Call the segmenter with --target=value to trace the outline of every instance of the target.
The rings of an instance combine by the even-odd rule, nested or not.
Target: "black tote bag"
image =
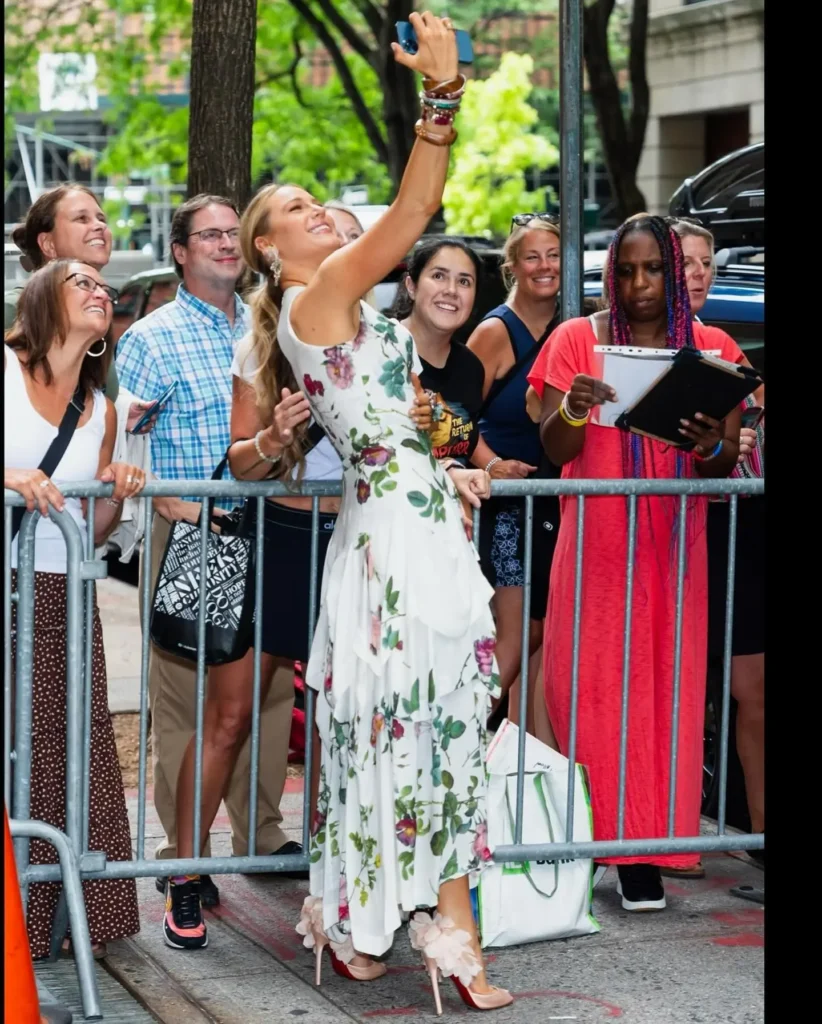
[[[219,533],[210,528],[207,538],[205,660],[207,666],[222,665],[242,658],[253,642],[254,608],[254,589],[256,554],[254,503],[246,502],[227,514],[212,518],[212,523],[219,526]],[[199,525],[177,520],[173,525],[162,560],[153,598],[150,631],[151,640],[162,650],[190,661],[197,661],[201,533]],[[212,479],[221,480],[227,461],[224,457],[212,475]]]

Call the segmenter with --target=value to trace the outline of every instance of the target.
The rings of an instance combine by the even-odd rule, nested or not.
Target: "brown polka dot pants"
[[[62,574],[36,572],[35,577],[35,610],[32,737],[31,817],[65,830],[66,777],[66,579]],[[107,861],[131,860],[132,847],[124,792],[108,705],[106,669],[101,625],[95,600],[93,626],[92,699],[89,817],[89,850],[105,852]],[[92,943],[98,944],[138,933],[139,925],[136,884],[133,879],[84,881],[83,889]],[[52,924],[61,888],[59,883],[36,883],[29,887],[27,926],[33,959],[48,956]],[[30,863],[35,864],[59,863],[55,848],[39,839],[30,841]]]

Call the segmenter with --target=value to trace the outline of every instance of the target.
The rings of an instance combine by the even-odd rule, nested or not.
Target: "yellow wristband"
[[[590,416],[590,410],[583,419],[575,419],[570,413],[567,406],[567,393],[563,398],[558,411],[562,419],[569,425],[573,427],[582,427],[587,423]]]

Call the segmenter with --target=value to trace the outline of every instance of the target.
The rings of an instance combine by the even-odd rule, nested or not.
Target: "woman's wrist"
[[[256,452],[264,461],[272,463],[278,462],[281,458],[285,447],[279,439],[276,429],[273,425],[261,430],[256,434],[254,439]]]
[[[569,398],[569,393],[565,393],[559,408],[560,417],[570,426],[579,427],[584,426],[589,420],[591,411],[590,408],[582,412],[572,409]]]
[[[719,456],[723,450],[724,440],[720,440],[714,447],[713,449],[706,453],[703,453],[698,446],[694,451],[695,456],[703,462],[709,461]]]

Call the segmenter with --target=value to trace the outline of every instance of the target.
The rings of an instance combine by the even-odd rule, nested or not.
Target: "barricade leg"
[[[60,863],[61,877],[70,923],[73,953],[77,967],[79,984],[84,1015],[87,1020],[102,1019],[102,1014],[94,969],[94,963],[90,936],[84,902],[78,864],[71,845],[65,834],[52,826],[42,822],[26,821],[10,821],[9,826],[11,837],[23,837],[40,839],[53,845],[57,851]],[[5,1018],[18,1024],[25,1024],[26,1018],[13,1016]],[[6,890],[8,907],[8,883]]]

